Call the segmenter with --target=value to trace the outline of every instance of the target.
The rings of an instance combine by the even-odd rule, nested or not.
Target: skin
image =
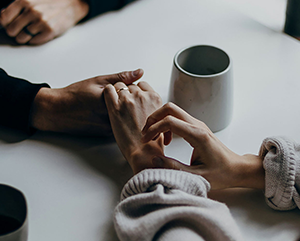
[[[148,117],[145,125],[142,131],[142,143],[147,143],[154,140],[163,132],[165,137],[164,144],[169,144],[172,139],[172,132],[183,138],[194,148],[190,163],[190,165],[186,165],[176,160],[166,157],[162,155],[154,157],[152,161],[154,166],[162,168],[168,168],[186,171],[194,174],[201,175],[209,181],[212,189],[222,189],[236,187],[242,187],[264,189],[264,173],[262,157],[248,154],[242,156],[235,153],[228,149],[211,131],[204,123],[194,118],[173,103],[168,103]]]
[[[162,135],[155,140],[144,143],[140,142],[142,137],[141,130],[146,122],[147,117],[163,105],[160,96],[145,82],[141,82],[137,85],[128,85],[129,90],[123,90],[117,93],[117,91],[127,86],[123,83],[119,82],[114,85],[107,85],[104,91],[104,95],[114,136],[119,147],[124,156],[129,163],[134,173],[135,174],[146,168],[153,168],[152,160],[155,155],[163,155],[164,148]]]
[[[81,0],[15,0],[7,7],[1,10],[0,17],[0,24],[5,28],[8,35],[14,38],[20,44],[25,44],[27,43],[36,45],[45,43],[62,34],[75,25],[89,13],[89,6],[85,1]],[[33,37],[24,32],[25,27],[35,36]]]
[[[49,131],[66,133],[78,135],[99,136],[108,136],[112,135],[111,125],[109,120],[106,106],[104,101],[103,92],[105,88],[108,84],[113,84],[122,81],[125,86],[141,78],[143,74],[143,70],[139,69],[131,72],[124,72],[116,74],[103,76],[99,76],[78,82],[70,85],[64,88],[59,89],[41,88],[34,100],[31,112],[31,116],[30,123],[33,128],[44,131]]]

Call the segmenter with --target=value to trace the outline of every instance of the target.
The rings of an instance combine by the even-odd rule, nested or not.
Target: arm
[[[202,177],[182,171],[178,171],[163,169],[147,169],[134,176],[124,187],[121,196],[121,201],[115,210],[115,227],[118,235],[121,241],[155,240],[157,241],[170,240],[174,241],[189,240],[197,241],[208,240],[224,241],[231,240],[243,240],[239,230],[228,209],[225,205],[207,198],[207,192],[209,189],[209,183]]]
[[[141,139],[142,135],[141,130],[148,116],[161,106],[161,99],[146,82],[141,82],[137,85],[130,85],[127,90],[124,84],[107,85],[104,92],[105,101],[108,107],[109,116],[116,141],[129,164],[136,175],[125,185],[121,195],[121,202],[115,210],[115,227],[121,241],[139,241],[188,240],[198,241],[207,240],[242,240],[238,228],[233,220],[227,207],[223,204],[207,199],[207,193],[210,185],[204,178],[186,172],[162,169],[146,169],[153,167],[153,156],[162,155],[163,151],[162,141],[162,135],[156,135],[155,140],[143,144]]]
[[[17,129],[28,132],[31,132],[30,123],[31,107],[34,101],[36,95],[42,87],[49,88],[48,84],[32,84],[25,80],[12,77],[6,74],[4,70],[0,69],[0,106],[1,112],[0,124],[9,127]]]
[[[135,71],[95,77],[81,81],[60,89],[49,89],[47,84],[36,85],[24,80],[14,78],[9,76],[2,70],[0,72],[0,105],[4,111],[3,116],[1,116],[0,124],[25,131],[29,132],[34,129],[57,132],[81,135],[104,136],[110,136],[112,132],[103,95],[103,91],[106,85],[122,81],[124,85],[129,84],[139,79],[143,75],[143,71],[139,69]]]
[[[249,154],[241,156],[236,154],[227,148],[224,144],[220,142],[204,123],[190,116],[176,105],[169,103],[164,106],[155,112],[149,117],[143,130],[143,141],[146,142],[154,138],[157,134],[164,133],[165,137],[165,145],[171,141],[170,131],[181,136],[192,145],[194,149],[191,161],[191,165],[185,165],[173,159],[163,156],[158,156],[153,159],[154,165],[158,167],[170,168],[189,172],[200,175],[210,182],[212,189],[217,189],[237,187],[241,187],[265,189],[266,200],[269,206],[278,210],[289,210],[300,206],[299,185],[300,187],[300,145],[286,138],[279,137],[265,139],[261,147],[259,155],[255,155]]]
[[[88,0],[86,1],[89,5],[89,12],[85,19],[83,20],[86,20],[94,17],[100,14],[104,13],[108,11],[116,10],[121,8],[127,4],[136,0],[110,0],[106,1],[92,0]]]

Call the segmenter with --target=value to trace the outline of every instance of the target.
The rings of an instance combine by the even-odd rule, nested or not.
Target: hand
[[[154,156],[163,154],[163,146],[162,137],[157,138],[157,140],[146,143],[145,144],[141,142],[141,130],[146,121],[146,118],[161,106],[161,97],[145,82],[141,82],[137,85],[129,85],[127,89],[121,90],[127,86],[123,83],[117,83],[113,86],[111,85],[107,85],[104,91],[104,95],[113,132],[117,143],[124,156],[129,163],[132,169],[135,174],[144,169],[147,168],[153,167],[152,163],[152,159]]]
[[[57,89],[41,88],[34,100],[31,117],[31,126],[37,129],[45,131],[63,132],[73,134],[99,136],[108,136],[112,134],[111,128],[104,99],[103,92],[104,88],[109,84],[113,84],[122,80],[126,84],[130,84],[139,79],[143,75],[143,71],[140,69],[133,72],[125,72],[117,74],[96,77],[75,83],[62,89]]]
[[[147,121],[142,131],[143,136],[142,139],[143,143],[153,140],[163,132],[165,136],[165,144],[169,144],[172,139],[172,132],[182,137],[194,148],[191,160],[191,165],[185,165],[178,161],[164,156],[158,156],[153,159],[153,166],[182,170],[203,176],[210,182],[212,189],[220,189],[232,187],[241,187],[264,188],[264,171],[261,158],[254,155],[248,155],[240,156],[230,150],[220,141],[216,137],[204,123],[194,118],[173,103],[168,103],[148,117]]]
[[[21,44],[24,44],[28,42],[31,44],[42,44],[62,34],[77,23],[87,15],[89,10],[89,6],[85,1],[81,0],[15,0],[6,8],[1,11],[0,16],[0,23],[6,30],[7,34],[11,37],[15,37],[16,41]]]

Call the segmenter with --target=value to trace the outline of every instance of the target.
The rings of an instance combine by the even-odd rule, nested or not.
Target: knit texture
[[[165,241],[189,240],[190,241],[210,240],[214,241],[219,240],[225,241],[230,240],[243,240],[237,226],[230,213],[226,205],[207,198],[207,192],[210,188],[209,184],[205,179],[200,176],[181,171],[162,169],[147,169],[134,176],[124,187],[121,196],[121,203],[115,208],[115,226],[118,236],[121,241],[146,241],[150,240]]]
[[[263,164],[265,171],[265,196],[267,204],[272,208],[278,210],[290,210],[297,207],[300,208],[300,199],[299,195],[300,189],[300,145],[285,137],[274,137],[272,138],[266,138],[263,142],[259,153],[264,159]]]

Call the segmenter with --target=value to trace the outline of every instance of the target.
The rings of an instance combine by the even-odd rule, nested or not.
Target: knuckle
[[[123,81],[127,79],[126,74],[125,72],[122,72],[117,74],[118,79],[122,82],[125,82]]]
[[[169,112],[171,112],[174,108],[175,105],[171,102],[169,102],[164,105],[164,109],[165,109]]]
[[[169,115],[165,117],[164,120],[164,125],[168,127],[170,127],[173,120],[173,117]]]
[[[157,103],[161,103],[161,99],[160,95],[156,92],[151,92],[151,96],[150,96],[152,100],[153,100]]]

